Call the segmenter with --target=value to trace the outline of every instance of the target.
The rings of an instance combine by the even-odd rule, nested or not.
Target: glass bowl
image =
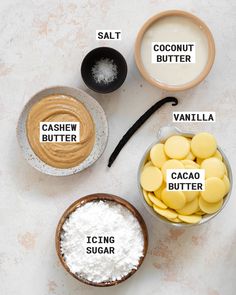
[[[216,212],[212,214],[206,214],[202,216],[202,220],[197,224],[177,223],[170,221],[158,214],[148,205],[144,199],[143,194],[142,188],[140,184],[140,176],[143,168],[147,160],[149,153],[151,149],[155,144],[164,142],[168,138],[173,135],[181,135],[192,138],[195,134],[190,132],[186,132],[181,130],[176,127],[172,126],[165,126],[160,129],[157,135],[157,139],[151,144],[145,152],[143,156],[139,165],[138,172],[138,187],[141,198],[144,205],[150,214],[160,221],[166,224],[171,225],[175,227],[188,227],[203,224],[209,221],[218,215],[222,211],[229,199],[231,194],[233,184],[232,171],[228,160],[225,154],[219,146],[217,148],[223,157],[223,161],[226,166],[228,172],[228,176],[230,183],[230,190],[224,198],[222,207]]]

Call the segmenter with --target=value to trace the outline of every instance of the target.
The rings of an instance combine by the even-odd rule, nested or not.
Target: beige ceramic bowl
[[[58,224],[56,231],[55,241],[56,245],[56,251],[61,263],[67,272],[71,274],[75,278],[81,282],[93,286],[100,287],[104,287],[113,286],[118,284],[124,281],[133,275],[140,267],[143,262],[147,252],[148,244],[148,233],[146,225],[142,217],[135,207],[133,206],[127,201],[117,196],[109,194],[101,193],[98,193],[86,196],[74,202],[63,214]],[[114,281],[104,282],[98,283],[90,281],[78,276],[71,272],[65,261],[60,249],[60,241],[61,237],[62,227],[65,221],[73,211],[75,211],[78,207],[82,206],[87,203],[93,201],[101,201],[99,200],[107,201],[111,201],[121,205],[127,208],[133,215],[136,218],[140,225],[143,235],[144,242],[143,255],[140,259],[138,265],[136,269],[132,269],[128,274],[119,280]]]
[[[143,78],[151,84],[162,89],[169,91],[182,91],[191,88],[195,86],[205,79],[212,67],[215,57],[215,45],[213,37],[211,32],[205,23],[197,17],[187,12],[179,10],[168,10],[170,11],[165,11],[155,15],[146,21],[138,33],[136,40],[135,47],[135,58],[136,64]],[[182,16],[188,18],[193,22],[198,25],[205,34],[207,38],[208,42],[208,61],[203,70],[195,79],[187,83],[179,85],[171,85],[160,82],[154,79],[147,71],[144,66],[142,62],[141,51],[141,45],[143,37],[148,28],[154,23],[162,18],[168,16]]]

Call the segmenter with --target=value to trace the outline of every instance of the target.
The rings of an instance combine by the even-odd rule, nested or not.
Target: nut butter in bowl
[[[60,94],[53,94],[55,95],[50,95],[37,102],[31,109],[28,115],[27,122],[27,135],[30,145],[37,156],[44,162],[56,168],[70,168],[78,165],[86,159],[91,152],[93,148],[95,140],[95,128],[93,120],[90,114],[84,105],[73,97]],[[57,142],[57,136],[66,136],[66,133],[61,135],[55,134],[50,135],[55,137],[55,139],[48,137],[48,141],[41,143],[40,140],[40,131],[38,127],[41,122],[80,122],[81,133],[79,142],[73,142],[73,138],[67,142]],[[59,129],[63,130],[70,126],[61,123],[53,126],[45,125],[43,129],[56,129],[55,132]],[[59,138],[60,141],[63,141],[63,138]]]
[[[86,168],[92,164],[100,157],[104,150],[106,145],[108,133],[108,128],[105,114],[100,105],[90,96],[81,90],[68,87],[54,87],[42,91],[35,95],[28,103],[25,107],[19,119],[17,133],[18,139],[26,158],[32,166],[44,173],[57,176],[74,174]]]

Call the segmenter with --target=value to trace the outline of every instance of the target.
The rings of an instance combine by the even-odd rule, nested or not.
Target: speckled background
[[[180,1],[174,0],[96,0],[49,0],[1,0],[0,5],[0,107],[1,133],[0,156],[1,189],[0,215],[0,295],[48,295],[52,294],[61,295],[107,295],[155,294],[168,295],[234,295],[236,291],[236,241],[235,192],[223,212],[210,223],[199,227],[183,230],[172,229],[155,221],[145,210],[139,197],[136,181],[137,167],[146,147],[153,141],[159,128],[170,123],[172,118],[172,111],[216,111],[217,123],[178,124],[178,126],[191,131],[207,130],[215,134],[219,143],[229,158],[235,174],[236,154],[235,142],[236,126],[236,102],[235,93],[236,59],[235,50],[236,2],[232,0],[184,0]],[[81,284],[65,272],[56,256],[54,245],[55,228],[62,213],[77,198],[93,192],[108,192],[124,197],[134,204],[143,215],[149,229],[150,245],[147,258],[139,271],[131,278],[121,285],[105,289],[97,289]],[[18,117],[23,106],[34,93],[42,89],[54,85],[66,85],[80,88],[88,92],[99,101],[107,114],[110,130],[108,145],[102,158],[92,167],[82,173],[70,177],[60,178],[44,175],[31,168],[23,158],[17,143],[15,130]],[[215,38],[217,54],[214,66],[208,78],[196,88],[176,95],[180,100],[179,106],[174,108],[167,104],[144,125],[128,143],[111,169],[106,168],[107,159],[118,140],[132,123],[154,102],[167,94],[151,86],[143,80],[136,68],[133,57],[135,37],[139,28],[148,17],[164,9],[184,9],[197,15],[209,25]],[[123,53],[127,60],[129,69],[127,80],[120,90],[108,95],[99,95],[87,89],[80,77],[80,64],[86,52],[99,45],[114,46]],[[95,29],[121,29],[123,33],[123,41],[99,42],[95,40]]]

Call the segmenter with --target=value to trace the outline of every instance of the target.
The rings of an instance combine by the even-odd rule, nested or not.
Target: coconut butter
[[[143,66],[145,69],[154,80],[164,84],[176,86],[188,83],[196,79],[203,71],[208,61],[208,40],[203,27],[196,23],[189,17],[182,15],[166,15],[166,16],[159,18],[148,27],[143,36],[141,44],[141,58]]]
[[[54,94],[44,98],[32,106],[28,115],[26,127],[28,140],[31,147],[35,154],[45,163],[53,167],[60,168],[71,168],[76,166],[83,162],[90,154],[93,148],[95,140],[95,128],[93,120],[90,114],[84,105],[76,99],[70,96],[59,94]],[[68,131],[71,131],[72,125],[79,126],[79,140],[74,140],[66,141],[65,139],[75,138],[73,136],[69,137]],[[43,127],[44,131],[59,131],[63,133],[59,135],[55,133],[53,137],[49,135],[47,141],[42,141],[41,128]],[[49,138],[55,138],[53,141]],[[66,124],[62,125],[64,121]]]

